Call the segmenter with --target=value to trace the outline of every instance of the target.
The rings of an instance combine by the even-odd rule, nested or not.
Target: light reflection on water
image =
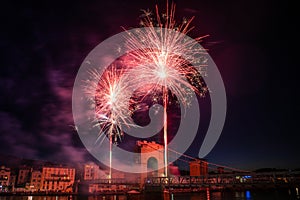
[[[0,200],[279,200],[283,199],[285,200],[300,199],[299,192],[295,189],[291,189],[287,190],[264,190],[252,191],[248,190],[242,191],[213,191],[207,190],[202,192],[196,193],[177,193],[173,194],[165,193],[162,194],[158,193],[136,195],[115,195],[81,196],[6,196],[0,195]]]

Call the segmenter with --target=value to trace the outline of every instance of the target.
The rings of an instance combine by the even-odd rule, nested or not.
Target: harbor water
[[[49,196],[33,196],[9,195],[5,196],[5,194],[0,194],[0,200],[293,200],[300,199],[300,196],[297,189],[273,190],[261,190],[229,191],[205,191],[197,193],[156,193],[138,194],[116,195],[93,195],[89,196],[71,195],[67,195],[57,196],[53,195]]]

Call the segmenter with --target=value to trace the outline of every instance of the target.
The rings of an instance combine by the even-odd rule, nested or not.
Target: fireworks
[[[129,94],[126,93],[128,85],[122,77],[123,71],[122,69],[118,69],[114,66],[112,66],[102,74],[100,74],[96,71],[90,72],[91,77],[91,81],[88,82],[86,89],[87,94],[89,94],[92,102],[95,102],[95,116],[96,125],[100,126],[100,130],[99,139],[103,133],[109,137],[115,143],[123,137],[123,133],[121,129],[121,125],[127,125],[128,121],[126,118],[131,115],[130,112],[131,112],[128,108],[128,98]]]
[[[129,34],[127,39],[129,48],[127,62],[127,67],[130,66],[134,75],[132,79],[132,83],[142,85],[145,80],[152,80],[153,84],[151,89],[143,92],[147,94],[152,91],[158,91],[162,94],[164,110],[164,149],[165,171],[165,176],[169,175],[167,169],[168,164],[167,147],[168,143],[167,134],[167,113],[168,97],[169,91],[176,96],[183,106],[188,106],[192,91],[202,96],[207,92],[207,88],[199,72],[203,71],[202,69],[207,66],[206,51],[200,47],[195,45],[195,43],[185,39],[186,35],[192,28],[189,28],[192,18],[188,20],[184,19],[182,24],[176,24],[174,17],[176,5],[172,4],[170,11],[167,4],[166,13],[160,16],[157,5],[155,18],[149,10],[145,11],[141,20],[140,24],[148,29],[139,29],[136,34]],[[191,60],[199,65],[193,66],[188,60]],[[204,37],[200,37],[195,40],[199,42]]]
[[[122,78],[123,70],[121,69],[117,69],[117,67],[113,65],[107,70],[102,74],[100,74],[96,71],[91,71],[90,74],[91,81],[87,81],[86,92],[89,95],[91,102],[94,102],[95,113],[95,117],[96,125],[100,127],[100,130],[98,138],[96,142],[101,138],[103,139],[100,143],[105,139],[104,135],[106,135],[109,139],[109,180],[112,176],[112,144],[115,143],[116,144],[118,140],[120,141],[123,135],[123,130],[122,132],[121,126],[125,124],[128,125],[126,118],[130,115],[130,111],[128,105],[128,93],[126,93],[128,85]]]
[[[145,10],[140,24],[149,29],[140,29],[136,34],[129,34],[127,39],[128,41],[129,52],[126,65],[133,67],[133,73],[135,76],[131,79],[133,83],[141,83],[145,80],[153,80],[151,91],[162,91],[163,88],[166,88],[172,92],[184,105],[188,105],[189,95],[191,92],[195,92],[202,96],[207,92],[207,88],[199,73],[204,70],[207,65],[206,52],[203,48],[195,47],[194,42],[188,41],[183,37],[193,28],[189,28],[190,24],[193,19],[184,19],[182,24],[177,25],[174,18],[175,10],[175,6],[173,3],[169,12],[167,3],[167,12],[160,17],[158,9],[156,5],[156,17],[154,17],[149,10]],[[194,63],[198,63],[198,66],[192,66],[186,59],[193,59]],[[197,41],[200,42],[205,36],[194,39]],[[188,56],[185,58],[181,56],[181,55]],[[146,48],[139,48],[141,47],[148,47]]]
[[[122,66],[110,66],[102,75],[95,71],[91,72],[91,80],[87,83],[86,91],[94,104],[96,116],[95,119],[100,128],[100,133],[99,138],[104,134],[110,138],[110,169],[111,167],[111,144],[121,139],[123,135],[122,124],[129,126],[128,122],[133,112],[130,108],[133,92],[141,99],[149,94],[153,94],[153,102],[157,98],[157,94],[160,94],[163,101],[164,111],[164,138],[165,154],[164,156],[166,169],[165,174],[167,177],[167,146],[168,142],[167,135],[167,108],[169,101],[169,93],[176,96],[182,106],[188,106],[191,95],[194,92],[203,97],[208,90],[202,78],[202,73],[207,65],[206,52],[200,45],[195,45],[195,41],[200,42],[205,36],[197,38],[193,40],[186,39],[186,34],[194,28],[189,26],[194,18],[184,19],[181,24],[177,24],[174,17],[175,13],[175,5],[172,4],[170,10],[167,2],[166,14],[160,15],[157,5],[155,15],[153,15],[149,10],[145,10],[140,23],[145,28],[137,29],[134,34],[128,32],[126,47],[128,51],[123,57]],[[138,102],[134,101],[134,105],[142,102]]]

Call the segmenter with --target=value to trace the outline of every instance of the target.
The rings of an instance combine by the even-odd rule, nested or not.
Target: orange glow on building
[[[10,168],[6,168],[5,166],[1,166],[0,171],[0,191],[5,191],[9,185],[10,181],[10,175],[11,171]]]
[[[92,162],[91,162],[89,163],[88,163],[84,165],[84,169],[83,180],[94,180],[101,179],[105,179],[109,176],[104,172],[106,171],[101,170],[99,167],[99,166]]]
[[[18,188],[19,187],[25,187],[26,183],[29,183],[30,181],[30,176],[32,171],[32,167],[24,166],[20,167],[20,168],[18,172],[17,183]]]
[[[206,160],[200,159],[196,159],[198,160],[192,161],[190,163],[190,176],[199,176],[208,175],[208,162]]]
[[[36,171],[32,171],[31,176],[30,183],[30,187],[31,191],[36,191],[40,189],[42,185],[42,175],[41,171],[40,171],[34,170]]]
[[[72,192],[75,179],[75,170],[74,168],[60,167],[43,167],[42,170],[42,180],[41,191],[46,191],[65,192]]]

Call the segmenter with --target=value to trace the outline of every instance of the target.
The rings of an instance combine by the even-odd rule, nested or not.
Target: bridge
[[[173,190],[200,190],[205,188],[218,189],[243,188],[260,188],[293,187],[300,187],[300,171],[290,172],[279,172],[257,173],[246,170],[218,164],[212,163],[213,162],[203,161],[206,163],[207,169],[202,172],[201,176],[180,176],[158,177],[147,177],[144,184],[144,189],[151,191],[166,189]],[[175,150],[168,148],[168,156],[176,158],[181,165],[185,165],[190,167],[189,164],[194,161],[197,161],[198,159],[185,154],[181,154]],[[213,173],[208,174],[208,168]]]
[[[162,192],[166,190],[174,192],[190,192],[203,191],[207,189],[213,190],[236,189],[255,189],[288,188],[300,188],[300,171],[293,172],[285,172],[263,173],[256,173],[252,172],[248,173],[215,174],[211,175],[211,174],[203,176],[181,176],[159,177],[148,177],[142,186],[139,181],[123,179],[102,179],[87,181],[80,184],[98,184],[104,186],[101,191],[119,193],[123,193],[131,189],[142,189],[146,192]]]
[[[300,186],[300,171],[291,172],[289,171],[281,172],[259,173],[218,164],[212,163],[205,160],[200,161],[205,163],[204,168],[208,168],[199,172],[199,175],[173,175],[169,173],[168,177],[160,176],[163,169],[157,169],[157,163],[151,166],[150,169],[156,171],[156,173],[145,173],[135,176],[135,179],[126,177],[122,178],[102,179],[83,181],[80,184],[90,187],[89,191],[108,191],[112,189],[122,191],[132,188],[137,189],[143,189],[150,192],[167,190],[178,191],[196,191],[210,188],[208,189],[252,188],[266,188],[289,187],[293,187],[295,188]],[[142,150],[140,152],[153,152],[150,157],[143,157],[142,153],[139,162],[141,166],[149,169],[149,160],[151,160],[150,164],[153,164],[153,159],[157,162],[162,162],[164,150],[161,146],[153,142],[148,142],[145,141],[137,143]],[[188,155],[182,154],[172,149],[168,148],[168,156],[177,158],[176,159],[175,165],[179,165],[182,168],[186,167],[188,168],[192,166],[189,163],[200,160]],[[189,171],[190,169],[184,170]]]
[[[300,171],[296,172],[288,172],[266,173],[245,173],[223,174],[200,176],[184,176],[162,177],[152,177],[148,178],[145,182],[145,191],[160,191],[165,189],[179,191],[187,190],[188,191],[197,191],[202,190],[207,188],[214,189],[235,189],[242,188],[240,189],[269,188],[295,188],[300,186]]]

